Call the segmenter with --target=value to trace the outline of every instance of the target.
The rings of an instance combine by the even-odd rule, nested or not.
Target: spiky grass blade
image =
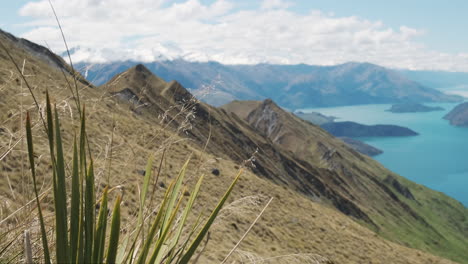
[[[93,238],[94,222],[95,222],[94,213],[95,208],[94,207],[95,202],[94,189],[94,177],[93,162],[91,159],[88,172],[86,176],[85,207],[85,225],[84,248],[84,263],[91,263],[92,261]]]
[[[108,190],[107,186],[104,190],[100,207],[97,225],[95,235],[94,242],[93,259],[92,257],[93,263],[103,263],[103,257],[105,241],[107,221],[107,202]]]
[[[113,209],[111,225],[110,235],[106,262],[107,264],[111,264],[116,263],[117,251],[119,243],[120,225],[120,210],[121,196],[118,196],[115,202],[114,209]]]
[[[144,215],[144,211],[143,211],[146,200],[148,188],[149,188],[149,184],[152,172],[152,168],[153,158],[152,155],[148,160],[145,171],[145,175],[143,183],[142,190],[140,196],[140,202],[139,209],[137,226],[137,230],[130,248],[123,262],[131,261],[132,258],[135,251],[135,247],[141,233],[144,227],[144,221],[143,223]]]
[[[49,143],[49,148],[53,167],[55,167],[55,163],[54,144],[54,136],[53,131],[54,133],[53,124],[53,120],[52,109],[49,94],[47,89],[46,92],[46,109],[47,127],[46,132],[48,137]]]
[[[85,120],[86,122],[85,113],[85,106],[84,106],[80,116],[81,122],[79,144],[79,176],[80,204],[79,202],[80,208],[79,222],[78,241],[77,256],[76,263],[84,263],[85,239],[85,228],[86,223],[84,222],[85,212],[85,189],[84,184],[86,177],[86,170],[87,166],[86,161],[86,139]]]
[[[68,225],[66,197],[66,187],[65,178],[66,180],[64,158],[58,113],[55,108],[55,130],[56,152],[56,183],[57,199],[55,200],[56,206],[56,248],[57,262],[60,263],[70,262],[69,254],[68,235],[68,229],[67,225]]]
[[[27,113],[26,122],[26,132],[28,149],[28,153],[33,181],[34,192],[39,215],[39,219],[41,232],[41,236],[44,254],[44,263],[49,264],[51,263],[47,238],[44,222],[44,220],[38,194],[35,169],[34,156],[34,152],[32,136],[31,124],[30,117],[29,113]]]
[[[70,220],[70,246],[71,258],[72,262],[76,262],[78,253],[78,243],[80,231],[79,229],[80,227],[80,189],[79,170],[79,166],[77,145],[76,138],[74,140],[73,154],[72,171],[71,201]]]
[[[161,220],[165,213],[165,208],[169,199],[169,195],[170,191],[171,190],[173,185],[171,184],[168,189],[167,189],[161,205],[157,214],[154,220],[142,249],[139,258],[138,258],[136,263],[145,263],[150,247],[153,243],[154,237],[157,231],[161,224]]]
[[[161,228],[165,228],[165,226],[172,214],[172,211],[179,194],[180,190],[182,186],[182,183],[185,177],[187,167],[191,159],[187,159],[187,160],[181,169],[178,176],[175,181],[174,187],[170,196],[170,199],[168,205],[168,210],[163,223],[163,227]]]
[[[177,257],[177,259],[175,263],[180,263],[181,258],[183,257],[183,253],[188,245],[192,237],[195,233],[199,226],[202,215],[201,212],[193,224],[188,235],[185,239],[185,240],[182,244],[182,245],[178,250],[178,251],[175,255],[175,257]],[[168,264],[172,263],[172,262],[175,258],[172,258],[167,261]],[[208,238],[206,239],[209,239],[209,234],[208,232]],[[193,263],[198,263],[194,260],[195,262]],[[206,247],[206,244],[208,241],[205,244]]]
[[[180,221],[177,226],[177,230],[174,237],[169,246],[171,249],[167,262],[170,263],[174,257],[176,255],[174,250],[178,243],[182,235],[183,230],[189,214],[191,212],[192,208],[200,189],[204,176],[202,175],[199,179],[186,205]]]
[[[173,209],[173,212],[169,218],[165,225],[160,231],[160,235],[157,241],[151,257],[149,261],[147,262],[152,264],[156,262],[156,261],[159,263],[163,256],[160,252],[164,252],[160,250],[167,241],[167,237],[172,228],[172,224],[173,224],[183,199],[183,195],[181,195],[178,202],[177,203]],[[170,208],[167,209],[166,214],[167,214]]]
[[[192,243],[182,258],[180,262],[180,264],[184,264],[188,263],[191,258],[200,244],[206,234],[213,223],[219,212],[223,206],[238,180],[242,172],[240,170],[238,174],[220,201],[213,211],[209,218]]]
[[[115,263],[125,263],[124,260],[128,243],[129,243],[130,237],[131,236],[127,234],[123,240],[123,242],[118,244],[120,244],[120,247],[118,247],[117,252],[116,259]]]

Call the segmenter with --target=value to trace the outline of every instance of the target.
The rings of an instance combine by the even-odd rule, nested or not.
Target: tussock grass
[[[154,188],[149,200],[148,192],[152,178],[153,164],[153,157],[149,158],[140,192],[140,200],[136,226],[122,240],[120,224],[121,222],[120,207],[123,196],[117,195],[109,222],[108,213],[109,192],[116,189],[109,186],[110,167],[106,185],[101,193],[96,185],[93,158],[86,130],[86,121],[85,108],[81,106],[77,78],[73,76],[74,90],[63,69],[61,69],[76,105],[80,119],[79,139],[74,138],[72,154],[72,161],[67,162],[64,148],[58,108],[69,109],[73,121],[73,112],[67,102],[63,106],[52,105],[47,91],[45,107],[40,104],[32,86],[28,82],[24,74],[24,63],[22,71],[7,49],[1,42],[2,47],[15,67],[29,91],[48,140],[53,194],[52,202],[54,206],[52,215],[45,217],[43,213],[36,175],[36,166],[31,117],[27,112],[26,123],[27,150],[35,197],[34,201],[38,214],[42,257],[44,263],[176,263],[187,263],[195,254],[197,249],[213,223],[239,178],[240,171],[206,221],[202,223],[200,217],[192,224],[188,219],[199,192],[203,179],[202,175],[191,191],[187,191],[184,181],[189,160],[182,166],[178,176],[171,182],[158,206],[157,212],[149,215],[144,213],[148,202],[153,203]],[[26,263],[33,263],[32,245],[39,241],[30,242],[30,230],[25,227],[24,258]],[[183,108],[179,114],[186,114],[184,119],[178,131],[186,132],[190,127],[190,120],[194,113]],[[16,238],[10,242],[0,243],[0,257],[9,250]],[[2,154],[2,160],[23,139],[24,134],[16,143]],[[47,231],[46,226],[49,217],[54,219],[53,228]],[[108,164],[111,168],[113,133],[110,140],[110,158]],[[68,52],[72,73],[75,72]],[[55,16],[60,29],[60,23],[51,4]],[[14,260],[21,253],[17,253],[9,261]],[[0,234],[6,239],[9,232]],[[62,31],[63,39],[68,51],[67,43]],[[11,194],[16,196],[10,183]],[[72,180],[67,185],[67,178]],[[107,160],[109,150],[105,154]],[[97,207],[100,212],[95,213]],[[154,185],[158,184],[155,178]],[[21,105],[21,115],[23,110]]]
[[[119,255],[124,258],[117,260],[121,263],[187,263],[194,255],[196,250],[207,233],[232,190],[240,175],[238,174],[204,224],[186,222],[194,204],[204,177],[200,177],[189,197],[184,196],[186,188],[183,184],[187,169],[188,161],[182,167],[179,174],[170,185],[165,194],[154,219],[144,219],[144,209],[148,200],[148,194],[153,168],[152,164],[153,158],[149,158],[143,183],[141,188],[138,221],[135,227],[136,232],[131,233],[123,240],[131,242],[126,247],[120,246],[120,204],[122,199],[120,195],[116,197],[110,223],[108,223],[108,187],[100,194],[96,193],[93,159],[87,142],[85,110],[82,110],[79,138],[74,140],[71,167],[71,193],[67,195],[67,176],[60,124],[57,109],[52,107],[47,93],[46,117],[47,123],[45,130],[48,137],[52,168],[53,190],[55,246],[50,245],[50,237],[47,233],[36,178],[35,156],[31,120],[28,113],[26,120],[26,134],[28,146],[28,153],[34,189],[35,201],[38,210],[44,263],[114,263]],[[27,234],[25,249],[29,260],[31,257],[31,243]],[[94,212],[96,205],[100,205],[97,219]],[[151,223],[150,229],[145,231],[145,221]],[[183,232],[190,235],[183,238]],[[6,245],[2,252],[8,249],[9,245]],[[50,255],[55,250],[55,258]],[[110,239],[106,242],[107,233]],[[118,254],[118,249],[124,253]]]

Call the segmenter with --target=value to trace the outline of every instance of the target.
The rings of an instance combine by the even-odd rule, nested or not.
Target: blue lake
[[[338,117],[337,121],[353,121],[365,124],[393,124],[407,127],[421,134],[413,137],[384,137],[362,138],[359,139],[384,151],[384,154],[373,157],[391,170],[413,181],[446,194],[460,201],[468,207],[468,128],[452,127],[447,120],[441,118],[457,104],[449,103],[428,103],[427,105],[442,107],[446,110],[423,113],[393,113],[384,111],[392,105],[366,105],[324,108],[300,109],[305,112],[315,111],[327,115]]]

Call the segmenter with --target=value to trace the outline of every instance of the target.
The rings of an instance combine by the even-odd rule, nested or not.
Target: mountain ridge
[[[225,184],[246,159],[256,166],[245,170],[233,199],[240,199],[260,194],[275,198],[274,202],[241,246],[242,250],[263,254],[289,254],[293,252],[317,252],[338,263],[384,262],[390,260],[395,263],[407,263],[450,262],[407,247],[413,247],[462,261],[465,255],[459,243],[467,240],[465,235],[467,209],[448,197],[411,182],[390,172],[374,161],[353,151],[318,127],[284,112],[271,100],[250,117],[252,123],[258,121],[259,127],[269,128],[270,122],[261,118],[263,109],[274,111],[278,118],[269,137],[263,136],[246,121],[235,114],[194,100],[184,101],[187,90],[175,82],[163,82],[152,76],[142,67],[135,67],[106,85],[96,87],[79,84],[82,102],[87,105],[89,144],[98,154],[94,160],[99,175],[103,174],[111,160],[114,168],[110,174],[113,185],[125,187],[126,193],[122,210],[126,216],[132,215],[138,207],[138,190],[131,184],[143,181],[139,169],[145,167],[147,156],[165,157],[162,169],[162,185],[158,185],[156,194],[161,195],[172,177],[178,173],[177,168],[187,159],[187,152],[193,152],[193,159],[202,165],[192,164],[187,172],[193,175],[203,173],[209,183],[200,194],[202,205],[213,205],[213,198],[224,191]],[[60,71],[0,35],[0,41],[5,42],[16,60],[26,59],[25,71],[33,84],[40,103],[44,102],[45,87],[49,90],[58,106],[66,149],[70,150],[77,113]],[[18,127],[25,110],[33,110],[31,97],[17,97],[21,84],[8,74],[0,70],[1,93],[6,103],[1,105],[2,126],[0,141],[7,146],[12,132],[15,140],[21,137],[21,131]],[[220,253],[230,249],[249,226],[250,219],[242,215],[217,223],[207,250],[211,255],[202,258],[201,263],[219,263]],[[2,172],[12,180],[14,195],[5,181],[1,182],[1,199],[19,207],[24,199],[21,190],[26,184],[22,180],[20,163],[22,150],[18,144],[0,164]],[[287,134],[279,125],[285,117],[301,127],[314,132],[311,144],[317,152],[288,151],[285,145]],[[40,134],[40,127],[34,126],[37,137],[36,153],[47,152],[44,135]],[[40,182],[51,182],[45,176],[49,169],[47,162],[40,160],[38,173]],[[136,111],[134,101],[125,96],[117,97],[116,92],[145,103]],[[30,111],[33,122],[40,124],[38,112]],[[0,50],[2,63],[11,69],[11,64]],[[276,135],[284,137],[275,143],[269,138]],[[214,166],[222,172],[217,176],[211,173]],[[113,154],[110,158],[106,153],[109,145]],[[168,149],[166,157],[160,148]],[[256,159],[250,159],[258,148]],[[373,232],[363,226],[373,229],[378,233]]]
[[[177,80],[186,87],[190,87],[196,96],[203,94],[203,100],[215,106],[219,106],[234,100],[263,100],[267,98],[271,98],[280,105],[290,109],[314,107],[385,103],[459,101],[461,97],[453,95],[447,95],[437,90],[429,88],[412,81],[396,71],[369,63],[361,63],[351,62],[334,66],[318,66],[301,64],[297,65],[273,65],[269,64],[247,65],[225,65],[215,62],[191,62],[179,60],[144,63],[149,70],[167,80]],[[98,84],[102,84],[124,68],[129,68],[138,62],[126,61],[107,64],[89,64],[82,63],[78,67],[88,74],[89,78]],[[211,86],[211,93],[206,94],[202,87]]]

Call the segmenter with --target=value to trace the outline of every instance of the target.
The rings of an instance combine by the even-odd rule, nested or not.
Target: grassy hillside
[[[80,101],[86,106],[89,142],[94,154],[96,173],[96,186],[102,190],[108,176],[113,187],[119,186],[123,195],[122,212],[125,218],[121,229],[126,232],[133,231],[138,204],[139,188],[147,157],[151,154],[156,157],[155,170],[161,170],[160,180],[152,186],[156,196],[160,196],[188,156],[192,155],[187,177],[190,185],[200,173],[206,176],[194,218],[199,214],[206,218],[205,206],[212,207],[241,166],[248,167],[214,227],[199,263],[218,263],[241,237],[269,198],[274,197],[273,202],[236,252],[235,259],[248,263],[248,259],[261,258],[267,263],[304,263],[313,258],[330,263],[452,263],[426,252],[409,248],[403,245],[418,246],[422,249],[460,261],[464,260],[463,251],[455,246],[466,241],[466,209],[452,200],[395,176],[398,181],[409,188],[415,197],[414,205],[423,204],[415,214],[427,216],[426,221],[444,236],[445,256],[425,242],[433,233],[430,228],[417,224],[406,214],[400,218],[401,209],[388,210],[399,205],[391,200],[382,200],[382,218],[365,218],[377,208],[364,205],[363,199],[354,185],[338,187],[334,180],[344,179],[329,168],[334,164],[334,158],[319,166],[302,158],[260,134],[251,126],[236,115],[198,102],[177,82],[167,83],[152,75],[144,67],[135,67],[117,76],[103,87],[92,87],[85,81],[79,83]],[[40,125],[39,113],[43,109],[36,109],[30,94],[5,53],[0,50],[0,121],[0,169],[2,177],[0,184],[1,209],[0,214],[1,245],[12,243],[12,247],[0,254],[0,262],[18,262],[22,260],[22,233],[25,228],[31,229],[33,243],[39,243],[35,207],[29,202],[33,198],[25,148],[23,125],[26,111],[32,115],[40,193],[46,193],[42,200],[46,217],[51,215],[50,172],[45,135]],[[0,38],[23,70],[40,106],[44,105],[46,88],[51,94],[61,116],[66,153],[70,157],[71,144],[78,127],[78,113],[62,72],[54,66],[0,34]],[[317,138],[323,137],[325,144],[341,144],[322,130],[318,130]],[[354,170],[365,169],[370,159],[357,155],[364,160]],[[388,191],[401,200],[408,199],[395,191]],[[383,175],[389,172],[374,162]],[[396,243],[383,239],[380,235],[392,238]],[[53,224],[48,222],[46,228],[51,231]],[[255,159],[250,159],[258,148]],[[40,255],[36,247],[33,254]],[[74,81],[66,74],[68,82]],[[212,173],[215,168],[219,173]]]
[[[326,169],[333,172],[333,177],[327,181],[327,185],[347,198],[362,211],[349,213],[383,236],[406,245],[431,251],[441,255],[457,259],[461,261],[466,259],[468,218],[468,210],[459,202],[442,194],[411,182],[391,172],[375,161],[368,157],[357,153],[348,147],[342,142],[334,138],[317,126],[305,121],[290,113],[283,110],[270,100],[256,103],[250,102],[244,103],[237,101],[222,107],[228,111],[240,114],[244,119],[260,133],[270,138],[273,143],[295,154],[298,158],[310,163],[317,167]]]

